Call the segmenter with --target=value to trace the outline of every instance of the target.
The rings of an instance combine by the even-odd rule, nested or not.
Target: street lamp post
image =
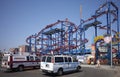
[[[104,35],[104,40],[106,44],[110,44],[110,48],[108,46],[108,49],[110,49],[110,63],[111,67],[113,66],[112,55],[112,36],[110,35]]]

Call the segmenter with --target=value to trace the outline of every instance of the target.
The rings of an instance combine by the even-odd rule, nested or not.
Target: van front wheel
[[[24,70],[24,66],[19,66],[18,69],[20,72]]]
[[[63,69],[59,69],[57,73],[59,76],[63,75]]]
[[[76,70],[79,72],[80,70],[81,72],[81,66],[78,66]]]

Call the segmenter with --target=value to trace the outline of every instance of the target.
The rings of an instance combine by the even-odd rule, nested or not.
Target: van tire
[[[24,70],[24,66],[19,66],[18,69],[20,72]]]
[[[76,70],[79,72],[81,71],[81,66],[78,66]]]
[[[63,70],[64,69],[60,68],[57,73],[57,75],[61,76],[62,74],[63,76]]]

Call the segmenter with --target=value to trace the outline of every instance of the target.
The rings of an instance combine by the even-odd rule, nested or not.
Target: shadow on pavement
[[[22,71],[18,71],[17,69],[5,71],[0,71],[0,72],[9,73],[14,73],[19,72],[30,71],[35,70],[39,70],[39,68],[34,69],[28,68],[27,68]]]
[[[62,76],[67,75],[78,73],[83,72],[83,70],[82,70],[78,72],[76,71],[64,72]],[[50,77],[60,77],[55,73],[44,73],[42,74]]]

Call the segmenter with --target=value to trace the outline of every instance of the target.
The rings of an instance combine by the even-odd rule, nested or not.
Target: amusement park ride
[[[39,32],[37,34],[30,36],[26,39],[26,41],[29,45],[30,47],[34,46],[36,52],[38,47],[40,49],[38,50],[44,54],[45,54],[53,52],[55,54],[64,54],[65,52],[69,52],[69,54],[77,53],[77,51],[81,51],[81,52],[79,53],[84,53],[85,47],[85,45],[88,41],[88,39],[86,39],[85,31],[89,29],[87,28],[94,27],[95,31],[94,45],[95,47],[95,60],[97,60],[100,56],[101,53],[97,51],[99,47],[105,46],[106,44],[107,51],[107,58],[110,63],[111,59],[110,61],[112,52],[111,54],[112,49],[110,49],[115,47],[113,46],[118,46],[116,47],[117,52],[115,53],[120,53],[119,46],[120,41],[119,34],[119,22],[118,11],[118,7],[112,2],[106,2],[106,3],[102,5],[96,10],[94,15],[91,17],[85,20],[82,20],[81,18],[80,22],[81,22],[79,26],[78,26],[72,22],[71,23],[68,19],[64,20],[59,20],[56,22],[49,25],[48,25]],[[102,35],[98,36],[98,29],[106,30],[106,35],[114,36],[116,37],[112,37],[112,41],[111,42],[107,44],[104,41],[104,35]],[[106,25],[102,25],[102,22],[101,22],[97,20],[101,17],[105,17],[106,23]],[[115,27],[113,30],[112,27],[115,26]],[[111,44],[112,42],[112,46]],[[82,51],[80,50],[84,50]],[[89,22],[91,23],[88,23]],[[31,52],[31,49],[30,50]]]

